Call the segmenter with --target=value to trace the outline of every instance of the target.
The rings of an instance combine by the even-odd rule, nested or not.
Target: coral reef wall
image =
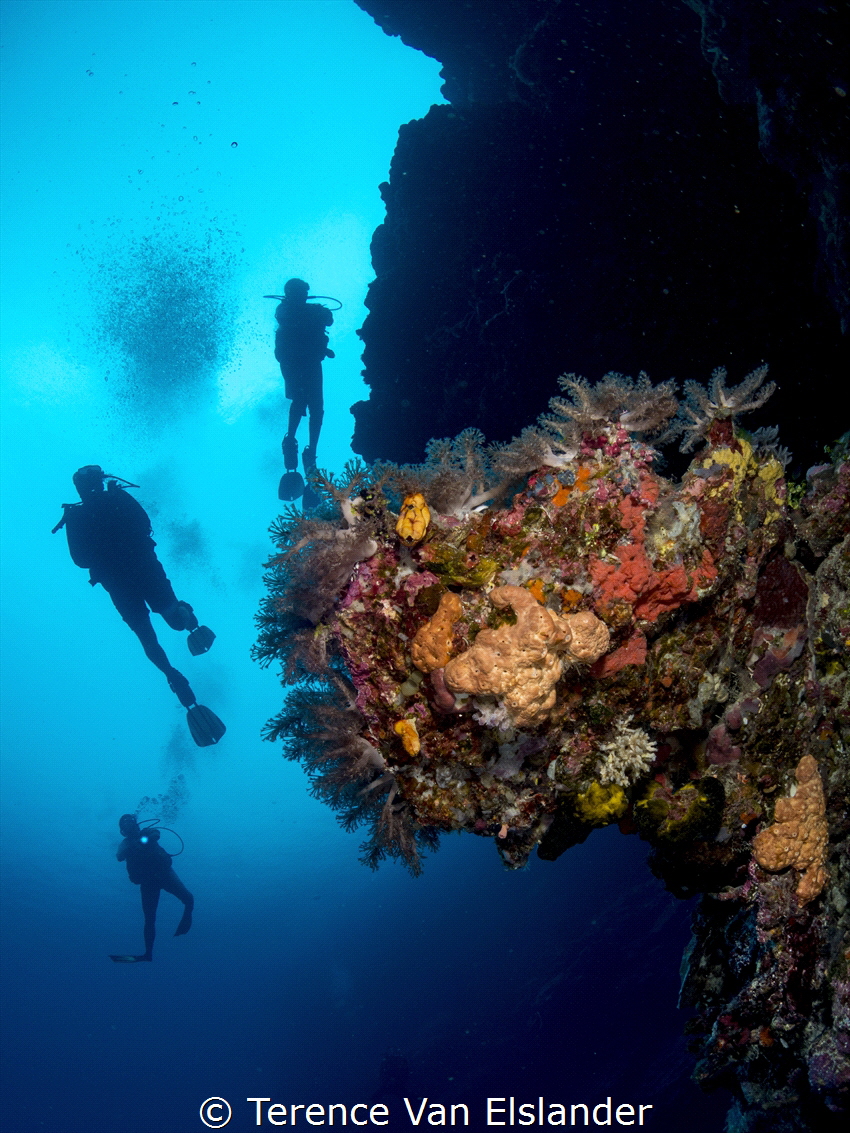
[[[561,372],[649,371],[653,378],[697,378],[721,363],[742,371],[767,360],[781,389],[765,422],[795,419],[794,453],[804,470],[835,431],[829,390],[849,365],[836,306],[847,309],[841,241],[840,78],[821,62],[836,8],[782,4],[782,29],[754,4],[737,23],[716,4],[693,4],[703,19],[679,0],[636,5],[620,0],[584,4],[555,0],[498,0],[469,4],[448,0],[356,0],[384,30],[443,62],[445,104],[402,127],[388,182],[381,186],[388,213],[372,242],[375,273],[362,335],[369,399],[355,404],[354,450],[368,459],[419,460],[429,439],[477,426],[490,440],[508,440],[516,421],[530,421],[544,409]],[[815,371],[825,396],[800,398]],[[752,45],[770,23],[771,45],[760,53]],[[804,85],[798,77],[817,64],[819,78]]]
[[[681,403],[673,385],[609,374],[595,385],[567,376],[548,416],[506,445],[485,446],[476,429],[430,445],[424,465],[350,466],[339,481],[320,471],[312,477],[323,503],[309,516],[290,508],[271,529],[278,553],[270,560],[256,656],[261,663],[281,662],[285,704],[267,730],[309,773],[313,793],[336,809],[345,828],[367,827],[361,860],[373,867],[392,856],[416,871],[444,832],[461,831],[492,840],[507,868],[522,868],[532,851],[550,861],[607,824],[652,843],[651,869],[681,898],[702,894],[684,967],[683,1000],[697,1012],[689,1025],[700,1084],[730,1089],[735,1101],[729,1133],[799,1133],[845,1129],[850,1095],[850,597],[850,472],[846,440],[800,484],[785,480],[788,456],[771,428],[745,433],[736,418],[761,407],[774,390],[761,367],[733,387],[718,370],[707,385],[691,382]],[[656,471],[657,445],[684,433],[684,451],[701,445],[679,482]]]

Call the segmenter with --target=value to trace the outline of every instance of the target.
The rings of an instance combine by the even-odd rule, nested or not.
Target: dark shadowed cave
[[[591,5],[560,0],[356,0],[386,32],[442,61],[446,104],[402,127],[388,182],[381,186],[388,213],[371,244],[375,272],[362,333],[369,399],[355,404],[354,450],[368,459],[420,460],[426,441],[476,425],[491,440],[506,440],[545,409],[560,374],[576,371],[594,381],[609,370],[704,381],[716,366],[726,366],[735,380],[765,360],[780,390],[752,425],[779,423],[799,473],[838,435],[833,391],[846,381],[848,357],[840,319],[847,314],[846,225],[846,80],[838,5],[794,2],[737,7],[728,0],[656,0],[650,6],[603,0]]]

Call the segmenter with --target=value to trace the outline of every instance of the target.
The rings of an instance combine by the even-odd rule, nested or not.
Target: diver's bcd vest
[[[97,493],[84,501],[65,509],[65,527],[70,555],[77,566],[91,569],[94,581],[99,570],[122,566],[153,550],[155,544],[151,536],[152,529],[148,515],[135,498],[111,481],[106,491]]]
[[[283,365],[296,365],[300,362],[321,360],[326,356],[329,339],[324,330],[334,322],[331,312],[322,305],[307,303],[295,303],[285,299],[277,307],[275,314],[278,325],[275,338],[275,359]]]
[[[136,839],[126,839],[126,866],[130,881],[135,884],[154,883],[165,881],[172,868],[172,857],[159,844],[159,830],[150,830],[143,833],[146,842]]]

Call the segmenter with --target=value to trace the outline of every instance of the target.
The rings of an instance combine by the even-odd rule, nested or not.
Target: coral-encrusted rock
[[[800,875],[796,888],[796,894],[801,904],[806,904],[821,892],[827,880],[827,873],[824,867],[828,835],[823,787],[815,759],[808,754],[801,759],[796,769],[797,789],[795,796],[778,799],[775,807],[774,824],[758,834],[753,842],[753,852],[758,864],[769,871],[777,871],[793,867]]]
[[[284,683],[293,686],[267,733],[306,766],[314,793],[341,812],[345,826],[370,825],[362,859],[373,868],[388,855],[419,871],[421,851],[435,847],[440,831],[466,831],[492,839],[507,868],[521,868],[535,847],[549,861],[617,817],[625,834],[638,829],[652,844],[652,870],[680,897],[703,894],[682,997],[699,1013],[693,1028],[701,1082],[734,1090],[746,1129],[828,1129],[824,1117],[845,1107],[850,1068],[841,1020],[847,1018],[850,851],[850,539],[845,543],[848,478],[840,445],[796,510],[788,502],[781,458],[772,438],[736,429],[735,416],[763,400],[761,368],[732,389],[719,372],[686,406],[688,445],[705,441],[680,483],[657,474],[648,441],[665,431],[676,406],[673,389],[611,375],[595,386],[567,377],[550,415],[506,446],[485,446],[475,431],[433,445],[423,466],[348,469],[344,483],[315,475],[326,502],[308,518],[291,514],[279,521],[257,656],[282,660]],[[404,499],[418,493],[433,513],[420,541],[403,546],[394,530]],[[794,767],[800,784],[794,797],[776,800]],[[774,811],[776,822],[756,836],[759,823]]]

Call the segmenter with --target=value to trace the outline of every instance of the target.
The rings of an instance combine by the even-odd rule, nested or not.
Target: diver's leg
[[[297,471],[298,459],[298,449],[296,437],[297,429],[306,411],[306,401],[302,394],[298,394],[291,402],[289,412],[288,431],[282,442],[282,450],[284,458],[285,467],[287,471]]]
[[[148,608],[141,593],[115,588],[108,591],[113,602],[121,617],[138,638],[148,659],[158,668],[167,675],[172,668],[164,651],[159,643],[152,625]]]
[[[153,612],[159,613],[170,627],[178,631],[192,631],[198,627],[198,620],[189,602],[178,600],[162,565],[155,556],[151,556],[151,560],[147,563],[144,575],[143,592],[147,604]]]
[[[154,604],[158,599],[149,600],[152,611],[159,613],[171,628],[178,631],[192,631],[198,627],[198,620],[191,605],[185,601],[180,599],[160,610],[159,604]]]
[[[192,895],[179,879],[172,868],[169,879],[162,886],[165,890],[178,898],[184,905],[184,912],[174,935],[178,936],[187,933],[191,927],[194,899]]]
[[[142,959],[150,961],[152,957],[155,935],[156,917],[160,894],[160,886],[143,884],[140,886],[142,906],[144,917],[144,933],[145,953]]]
[[[300,395],[292,400],[289,411],[287,435],[294,439],[299,425],[306,412],[306,402],[303,396]]]
[[[309,441],[308,448],[304,450],[303,458],[306,467],[315,467],[316,463],[316,452],[323,420],[323,410],[311,411],[309,419]]]
[[[172,691],[177,697],[182,706],[187,709],[196,704],[197,699],[186,677],[175,668],[171,667],[170,671],[166,674],[169,686]]]
[[[288,364],[284,373],[286,397],[290,399],[290,403],[287,433],[282,445],[285,464],[287,471],[297,470],[298,454],[296,435],[299,425],[307,410],[306,401],[306,391],[304,365],[300,362]],[[281,363],[282,372],[285,368]]]
[[[169,685],[184,707],[189,707],[196,702],[196,698],[186,678],[170,664],[164,650],[159,643],[152,625],[149,612],[144,600],[139,594],[115,589],[108,591],[113,603],[125,622],[137,636],[149,660],[166,675]]]
[[[313,469],[316,465],[316,459],[317,447],[323,420],[323,406],[322,373],[321,363],[317,362],[311,370],[309,377],[309,391],[306,406],[309,411],[309,435],[308,446],[303,453],[303,459],[305,470]]]

